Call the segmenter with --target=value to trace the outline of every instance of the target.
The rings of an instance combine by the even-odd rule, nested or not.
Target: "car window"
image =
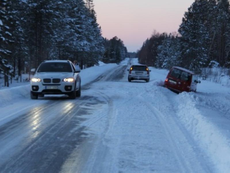
[[[180,75],[181,80],[185,81],[189,81],[189,77],[191,76],[189,73],[185,72],[182,71],[181,76]]]
[[[170,75],[175,78],[179,78],[181,73],[181,70],[175,68],[173,69],[172,70]]]
[[[58,63],[54,62],[56,63],[42,63],[39,68],[38,71],[39,72],[72,72],[72,69],[69,63],[60,63],[56,62]]]
[[[133,66],[133,68],[132,66],[133,70],[138,71],[145,71],[147,67],[145,66]]]

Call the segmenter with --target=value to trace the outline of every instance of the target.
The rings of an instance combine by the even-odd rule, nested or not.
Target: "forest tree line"
[[[209,66],[210,62],[216,61],[221,67],[230,67],[230,8],[228,0],[196,0],[188,9],[185,13],[178,31],[180,33],[173,33],[169,34],[163,33],[161,34],[155,31],[150,38],[146,40],[141,48],[138,53],[139,62],[145,64],[159,68],[164,68],[168,69],[175,65],[181,66],[200,73],[201,68]]]
[[[91,66],[98,63],[99,60],[106,59],[106,62],[114,61],[118,62],[124,59],[127,53],[127,51],[121,40],[116,37],[110,40],[103,38],[101,33],[101,29],[97,22],[96,15],[94,9],[93,0],[27,0],[0,0],[0,73],[4,74],[5,78],[12,76],[20,76],[22,72],[27,74],[32,69],[37,67],[43,60],[54,59],[62,59],[77,60],[82,67]],[[117,53],[115,58],[113,52]]]

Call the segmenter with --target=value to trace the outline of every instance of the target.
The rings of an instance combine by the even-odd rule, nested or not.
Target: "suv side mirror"
[[[199,80],[194,80],[195,83],[201,83],[201,81]]]

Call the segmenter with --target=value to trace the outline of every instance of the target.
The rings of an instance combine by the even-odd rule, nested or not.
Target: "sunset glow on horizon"
[[[135,52],[140,49],[144,41],[151,36],[154,31],[161,33],[170,33],[177,32],[184,16],[184,14],[192,4],[195,0],[170,0],[166,1],[154,0],[145,0],[141,1],[133,0],[94,0],[94,9],[96,13],[98,23],[101,27],[102,31],[102,36],[108,39],[110,39],[116,36],[123,41],[129,52]]]

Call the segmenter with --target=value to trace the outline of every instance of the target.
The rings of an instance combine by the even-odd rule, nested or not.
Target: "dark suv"
[[[150,78],[150,71],[152,70],[149,70],[148,66],[144,65],[132,65],[128,70],[129,72],[128,77],[128,81],[131,82],[133,80],[146,80],[144,81],[149,82]]]
[[[81,72],[78,70],[76,70],[74,65],[71,61],[65,60],[49,60],[41,63],[37,69],[33,77],[30,82],[31,86],[31,99],[37,99],[39,95],[40,96],[44,96],[46,94],[65,94],[69,96],[70,98],[75,99],[76,97],[80,97],[81,93],[81,79],[79,73]]]

